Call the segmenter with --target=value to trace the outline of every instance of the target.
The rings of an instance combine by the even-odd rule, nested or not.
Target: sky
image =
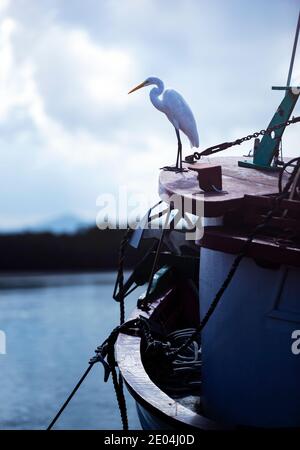
[[[284,93],[270,90],[272,85],[285,85],[299,8],[298,0],[167,0],[0,0],[0,228],[24,226],[59,215],[74,214],[95,221],[98,209],[96,199],[103,194],[117,194],[120,187],[134,193],[146,193],[154,202],[157,197],[159,167],[175,162],[177,144],[173,127],[159,111],[155,110],[149,100],[148,87],[128,96],[127,91],[150,76],[156,76],[183,95],[192,108],[198,125],[201,149],[266,128]],[[299,156],[298,130],[295,124],[286,131],[283,142],[284,156]],[[300,83],[299,50],[296,56],[293,83]],[[227,154],[244,154],[251,146],[247,143]],[[183,154],[191,153],[188,141],[183,139]],[[300,114],[300,102],[294,110],[294,115]]]

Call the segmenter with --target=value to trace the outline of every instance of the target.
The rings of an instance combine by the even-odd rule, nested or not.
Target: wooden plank
[[[285,231],[287,235],[287,230],[292,231],[295,238],[296,231],[300,236],[300,220],[298,220],[286,217],[273,217],[268,221],[268,225],[284,231]],[[250,210],[245,212],[244,219],[244,223],[247,225],[251,225],[254,229],[254,227],[263,223],[266,217],[267,216],[263,214],[259,214],[252,210]]]
[[[265,208],[267,211],[274,207],[274,197],[270,196],[245,195],[244,200],[245,208],[251,206],[257,208]],[[280,203],[279,208],[282,210],[287,210],[296,214],[300,217],[300,202],[295,200],[283,199]]]
[[[250,257],[267,261],[271,263],[292,265],[290,266],[300,267],[300,248],[281,238],[276,239],[256,237],[250,245],[247,254]],[[220,228],[214,227],[216,228],[206,230],[202,239],[201,240],[200,245],[207,248],[232,254],[238,254],[241,250],[248,237],[245,233],[238,232],[237,230]]]

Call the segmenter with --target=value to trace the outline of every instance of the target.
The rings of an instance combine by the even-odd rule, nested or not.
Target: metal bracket
[[[266,133],[256,148],[253,157],[253,161],[239,161],[238,164],[240,167],[244,167],[260,169],[272,171],[280,170],[280,167],[276,165],[272,165],[272,161],[278,152],[281,139],[286,127],[282,127],[270,133]],[[300,89],[289,87],[281,88],[287,91],[271,121],[267,128],[271,128],[280,123],[288,121],[299,97]]]

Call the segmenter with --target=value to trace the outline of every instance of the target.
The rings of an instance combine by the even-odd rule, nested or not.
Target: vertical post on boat
[[[262,139],[257,145],[253,154],[253,161],[244,160],[237,163],[241,167],[253,168],[263,170],[279,170],[281,166],[278,162],[278,157],[281,141],[286,125],[285,125],[270,133],[265,133]],[[267,128],[268,129],[280,124],[288,121],[299,97],[300,89],[298,85],[296,88],[290,86],[296,52],[299,35],[300,25],[300,10],[298,19],[291,57],[288,74],[287,82],[287,86],[272,87],[272,89],[286,91],[285,95],[272,118]]]
[[[297,46],[299,34],[300,26],[300,11],[299,9],[298,21],[295,36],[292,52],[291,58],[288,75],[286,86],[289,87],[290,87],[290,85],[293,69],[295,57]]]

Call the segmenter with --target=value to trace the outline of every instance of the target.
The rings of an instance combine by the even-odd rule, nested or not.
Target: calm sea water
[[[94,353],[94,349],[105,339],[112,328],[117,325],[119,319],[118,304],[111,299],[115,275],[110,273],[98,274],[50,274],[0,276],[0,329],[6,333],[6,355],[0,355],[0,429],[44,429],[87,367],[88,360]],[[111,380],[106,385],[103,381],[103,367],[98,363],[93,368],[88,377],[61,417],[56,427],[60,429],[121,429],[121,423]],[[131,429],[140,428],[133,400],[127,394],[129,424]],[[136,296],[132,294],[127,303],[128,313],[134,307]]]

